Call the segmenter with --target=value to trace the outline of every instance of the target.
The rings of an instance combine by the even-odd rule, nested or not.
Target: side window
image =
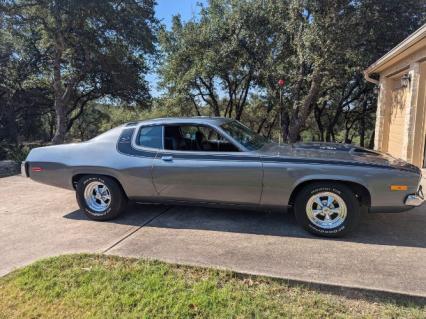
[[[164,139],[164,148],[169,150],[190,151],[215,152],[240,152],[234,145],[224,138],[213,129],[209,127],[201,125],[169,125],[165,126]]]
[[[162,126],[153,126],[141,127],[136,140],[136,144],[142,146],[152,148],[162,149],[163,148],[162,137]]]

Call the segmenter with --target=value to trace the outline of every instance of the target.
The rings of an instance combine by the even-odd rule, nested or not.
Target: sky
[[[199,12],[199,8],[196,3],[201,3],[206,4],[207,2],[206,0],[202,1],[198,0],[157,0],[156,12],[156,16],[162,23],[166,24],[167,28],[171,26],[172,16],[175,15],[180,14],[183,21],[187,21],[193,17],[197,16]]]
[[[183,21],[187,21],[199,14],[199,6],[197,6],[197,3],[202,3],[206,4],[208,0],[157,0],[156,12],[156,16],[162,24],[165,24],[168,29],[170,29],[173,15],[180,14]],[[157,84],[158,78],[155,73],[150,73],[146,77],[150,85],[150,89],[152,96],[156,97],[161,94],[157,89]]]

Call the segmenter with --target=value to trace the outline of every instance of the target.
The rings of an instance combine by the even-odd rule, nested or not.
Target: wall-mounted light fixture
[[[405,88],[409,87],[411,80],[411,76],[407,73],[405,74],[401,77],[401,87]]]
[[[377,95],[378,93],[379,95],[380,89],[378,85],[377,85],[375,85],[373,89],[373,93]]]

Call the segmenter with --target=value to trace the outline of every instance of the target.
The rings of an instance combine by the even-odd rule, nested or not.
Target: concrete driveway
[[[157,205],[131,205],[124,216],[112,222],[96,222],[88,220],[78,209],[73,192],[38,184],[19,176],[0,179],[0,276],[40,258],[67,253],[85,252],[104,253],[123,256],[153,258],[171,262],[224,268],[246,273],[259,274],[302,281],[349,287],[361,288],[426,297],[426,206],[401,214],[373,214],[365,216],[357,232],[343,239],[325,239],[314,237],[300,230],[291,214],[185,207],[168,207]]]

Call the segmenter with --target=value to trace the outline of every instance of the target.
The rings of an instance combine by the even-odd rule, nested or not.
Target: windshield
[[[237,121],[232,121],[221,125],[220,127],[228,134],[238,142],[249,150],[256,150],[262,147],[268,140],[254,132],[244,125]]]

